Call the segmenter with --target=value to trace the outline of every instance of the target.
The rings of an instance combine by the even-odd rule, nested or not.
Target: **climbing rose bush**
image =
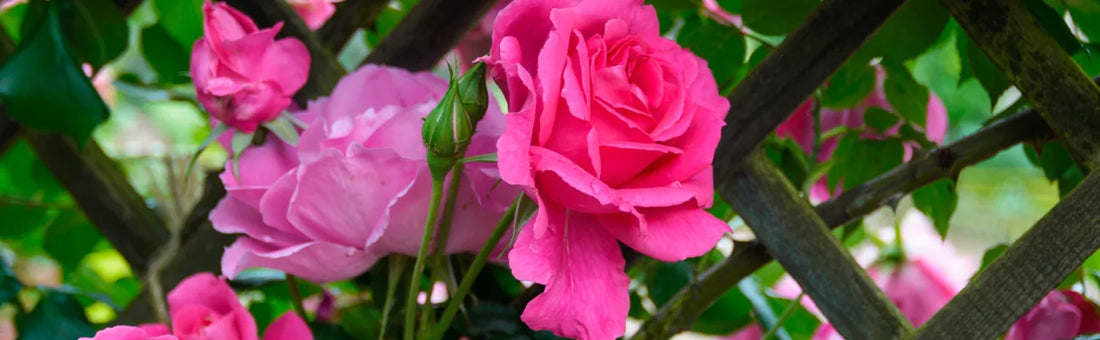
[[[260,124],[277,118],[290,103],[292,95],[303,86],[308,78],[310,59],[307,49],[301,42],[293,38],[274,39],[284,23],[280,22],[269,28],[259,29],[249,17],[224,3],[207,3],[203,5],[204,20],[203,27],[204,36],[194,43],[190,73],[195,86],[197,99],[213,119],[245,132],[253,132]]]
[[[552,1],[516,0],[499,12],[494,27],[491,54],[485,60],[492,64],[492,76],[504,90],[511,113],[507,114],[507,126],[497,146],[502,180],[521,187],[540,204],[536,216],[521,230],[508,260],[515,278],[546,284],[546,290],[528,304],[521,317],[532,329],[549,330],[561,336],[585,339],[610,339],[623,335],[628,308],[628,279],[618,241],[658,260],[673,261],[704,254],[730,227],[702,209],[711,205],[714,196],[711,164],[728,104],[719,94],[706,62],[659,34],[656,12],[640,0],[589,1]]]
[[[172,333],[164,325],[118,326],[105,329],[97,333],[94,338],[81,338],[96,340],[259,340],[255,320],[246,308],[241,305],[236,294],[226,282],[210,273],[197,273],[181,281],[167,296],[172,325]],[[270,324],[262,339],[267,340],[312,340],[313,336],[305,322],[296,313],[288,312]]]
[[[422,120],[435,106],[447,87],[447,81],[429,73],[412,73],[399,69],[368,65],[345,77],[337,84],[330,97],[311,102],[306,111],[296,115],[311,124],[302,133],[296,148],[270,137],[264,146],[247,149],[240,158],[240,181],[232,174],[232,160],[221,177],[228,193],[210,215],[214,228],[224,233],[245,234],[225,251],[222,260],[222,273],[234,278],[241,270],[256,267],[272,268],[315,281],[332,281],[350,278],[362,273],[387,254],[396,253],[416,256],[431,196],[431,179],[426,160],[426,150],[420,139]],[[466,163],[455,206],[446,253],[475,252],[481,248],[504,211],[520,192],[507,185],[496,185],[499,179],[498,170],[490,163]],[[467,153],[472,155],[496,152],[495,143],[503,128],[503,118],[499,110],[493,107],[480,123]]]

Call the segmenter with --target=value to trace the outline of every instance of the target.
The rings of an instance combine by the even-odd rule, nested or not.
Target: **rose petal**
[[[730,228],[727,224],[692,204],[684,204],[679,206],[664,208],[645,208],[640,209],[647,223],[647,229],[643,232],[631,225],[632,218],[627,215],[601,215],[600,220],[604,229],[623,243],[640,252],[662,261],[673,262],[701,255],[712,249],[725,232],[729,232]]]
[[[290,311],[277,319],[269,325],[264,335],[263,340],[313,340],[313,337],[307,324],[294,312]]]
[[[304,238],[286,233],[263,223],[263,217],[257,209],[232,197],[226,197],[220,201],[216,207],[212,210],[209,217],[214,229],[222,233],[230,234],[239,233],[243,234],[274,246],[289,246],[307,241]]]
[[[270,268],[286,272],[315,282],[329,282],[351,278],[361,274],[373,265],[381,256],[372,252],[362,251],[355,248],[322,242],[309,242],[290,247],[280,248],[248,238],[241,238],[225,250],[221,263],[222,272],[229,277],[234,277],[242,271],[251,268]]]

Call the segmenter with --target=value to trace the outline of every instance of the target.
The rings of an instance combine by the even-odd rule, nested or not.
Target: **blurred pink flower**
[[[894,110],[888,102],[882,85],[886,74],[880,67],[876,67],[877,77],[875,89],[860,103],[851,108],[839,110],[824,108],[820,110],[821,134],[838,127],[864,128],[864,114],[870,107],[878,107],[890,111]],[[811,98],[795,109],[789,118],[777,127],[776,134],[781,137],[790,137],[801,146],[804,152],[810,154],[813,150],[815,133],[813,111],[814,103]],[[947,131],[947,112],[943,103],[935,94],[930,91],[924,132],[928,140],[942,144]],[[823,178],[811,188],[811,199],[815,201],[823,201],[840,192],[840,184],[831,191],[824,177]],[[817,162],[827,161],[836,149],[839,138],[834,136],[821,141]],[[880,134],[869,129],[861,138],[875,139],[887,136],[896,136],[902,123],[899,121],[894,127]],[[915,143],[906,144],[904,160],[910,160]]]
[[[142,327],[124,326],[114,326],[99,331],[91,338],[83,337],[79,340],[180,340],[176,336],[165,333],[150,332]]]
[[[1057,290],[1051,292],[1011,327],[1004,339],[1009,340],[1045,340],[1070,339],[1080,335],[1100,333],[1100,317],[1094,304],[1088,301],[1079,293],[1068,290]]]
[[[204,17],[204,36],[194,44],[190,72],[195,85],[197,98],[211,116],[228,125],[246,132],[253,132],[258,125],[277,118],[291,102],[291,96],[304,85],[308,77],[310,58],[306,47],[299,41],[293,38],[274,39],[282,26],[281,22],[270,28],[259,30],[250,18],[222,2],[212,4],[208,2],[203,5]]]
[[[244,269],[256,267],[274,268],[315,281],[334,281],[353,277],[368,269],[380,258],[391,253],[417,255],[431,193],[431,180],[420,132],[423,119],[446,90],[447,81],[429,73],[410,73],[400,69],[368,65],[342,79],[329,97],[312,102],[299,117],[311,124],[301,135],[296,149],[271,137],[264,146],[247,149],[240,159],[240,183],[233,175],[229,164],[221,177],[228,193],[210,215],[214,227],[221,232],[245,234],[226,250],[222,259],[222,271],[231,278]],[[477,252],[519,191],[507,185],[496,185],[500,175],[492,163],[467,163],[458,196],[446,253]],[[468,151],[469,155],[492,153],[503,125],[503,115],[494,107],[479,124]]]
[[[311,30],[315,30],[323,26],[326,21],[335,13],[336,8],[334,4],[337,0],[286,0],[287,4],[293,8]]]
[[[461,70],[465,70],[472,66],[475,60],[488,54],[492,43],[492,32],[494,23],[499,11],[512,2],[512,0],[499,0],[478,22],[463,38],[455,48],[455,52],[458,58],[458,65]]]
[[[507,127],[498,144],[501,176],[505,182],[523,187],[539,204],[538,214],[520,232],[509,258],[513,275],[520,279],[546,284],[546,290],[527,305],[521,319],[534,329],[551,331],[560,336],[587,339],[611,339],[624,334],[628,307],[628,283],[619,242],[661,261],[676,261],[706,253],[729,229],[727,224],[704,211],[714,200],[712,162],[729,102],[720,95],[706,62],[659,34],[655,9],[639,0],[589,1],[553,1],[515,0],[497,14],[489,63],[492,76],[503,89],[512,112],[506,116]]]

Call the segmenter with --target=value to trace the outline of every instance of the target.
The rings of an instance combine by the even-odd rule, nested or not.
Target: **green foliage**
[[[89,63],[94,69],[98,69],[105,64],[115,59],[125,51],[128,45],[128,29],[127,22],[113,2],[109,0],[71,0],[67,1],[57,1],[62,26],[70,40],[77,59]]]
[[[949,226],[950,219],[956,209],[958,201],[958,195],[956,192],[954,180],[948,179],[940,179],[913,192],[912,196],[915,206],[922,212],[928,216],[933,220],[935,228],[942,238],[946,238]]]
[[[819,0],[741,0],[740,8],[745,25],[757,32],[767,35],[784,35],[790,32],[806,19],[819,3]]]
[[[1034,147],[1029,145],[1024,148],[1026,154],[1028,158],[1033,164],[1038,166],[1042,169],[1045,176],[1050,182],[1057,182],[1059,190],[1060,196],[1066,196],[1084,177],[1084,171],[1077,163],[1073,156],[1062,142],[1057,140],[1053,141],[1049,141],[1043,144],[1040,151],[1036,151]]]
[[[686,22],[677,37],[677,42],[706,61],[720,89],[724,88],[729,84],[733,83],[738,71],[742,64],[746,50],[745,39],[739,30],[731,27],[725,26],[707,18],[696,17]]]
[[[17,278],[11,267],[7,262],[0,260],[0,305],[12,301],[16,298],[23,287],[21,283]]]
[[[1008,250],[1010,246],[1006,244],[1000,244],[986,250],[983,254],[980,267],[979,272],[985,269],[990,264],[1001,256],[1004,252]]]
[[[88,220],[78,211],[69,210],[61,213],[47,226],[44,243],[44,247],[51,257],[58,261],[64,270],[69,271],[75,270],[85,256],[93,250],[95,246],[102,238],[100,234]]]
[[[886,72],[886,76],[883,87],[887,100],[894,109],[909,122],[924,127],[927,117],[927,108],[929,97],[929,91],[914,79],[907,68],[899,63],[887,62],[882,65]]]
[[[897,125],[900,119],[897,114],[891,112],[879,107],[869,107],[864,113],[864,123],[865,125],[874,129],[880,133],[882,133]]]
[[[770,138],[765,143],[765,151],[769,158],[784,174],[791,183],[797,187],[802,187],[807,181],[810,175],[810,161],[798,144],[791,139],[786,139]]]
[[[0,95],[4,101],[8,114],[28,127],[70,135],[81,145],[87,140],[95,126],[107,118],[108,110],[93,87],[78,66],[61,30],[56,5],[52,5],[34,33],[26,37],[19,49],[0,69]]]
[[[84,314],[83,308],[73,296],[52,290],[43,290],[40,300],[30,313],[17,316],[15,321],[20,340],[41,340],[74,339],[81,337],[89,337],[96,332]]]
[[[1047,32],[1069,54],[1073,54],[1081,50],[1083,44],[1076,38],[1067,26],[1060,12],[1052,8],[1042,0],[1022,0],[1023,4],[1034,17]]]
[[[832,168],[826,178],[830,189],[834,187],[843,180],[843,188],[847,189],[868,181],[902,164],[904,149],[900,140],[893,138],[879,140],[861,139],[858,133],[850,132],[841,137],[833,157],[836,164]]]
[[[374,26],[374,30],[368,31],[365,37],[368,46],[375,46],[392,31],[405,16],[411,8],[417,4],[420,0],[399,0],[391,2],[391,4],[382,10],[375,20]]]
[[[155,12],[159,20],[157,25],[161,27],[178,45],[183,47],[188,55],[189,55],[193,45],[203,34],[202,5],[205,0],[151,0]]]
[[[876,56],[881,56],[890,61],[901,62],[912,58],[924,52],[935,43],[948,20],[948,14],[936,0],[909,0],[904,3],[866,42],[853,59],[857,60],[866,61]]]
[[[957,47],[963,67],[963,77],[960,81],[966,80],[966,76],[971,74],[976,77],[989,96],[990,102],[995,105],[998,99],[1004,91],[1010,87],[1011,83],[982,50],[966,35],[965,31],[960,28],[957,31]]]
[[[188,73],[190,67],[189,58],[181,58],[181,56],[189,56],[191,47],[187,45],[181,45],[165,27],[163,22],[148,27],[141,31],[141,41],[142,51],[146,60],[157,75],[158,83],[166,85],[184,83],[190,81]]]
[[[827,85],[822,89],[820,102],[823,107],[838,109],[850,108],[860,103],[874,90],[876,82],[876,71],[869,63],[857,62],[853,59],[846,63],[829,78]]]

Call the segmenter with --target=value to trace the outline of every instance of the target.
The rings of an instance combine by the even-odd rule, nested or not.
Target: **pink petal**
[[[326,21],[335,13],[336,7],[330,0],[288,0],[287,2],[297,13],[311,30],[316,30],[323,26]]]
[[[590,213],[602,213],[627,212],[631,211],[630,207],[623,205],[624,201],[616,194],[615,190],[570,160],[555,152],[539,147],[531,147],[532,166],[538,173],[536,179],[537,187],[545,197],[552,197],[557,204],[562,204],[569,209]]]
[[[263,223],[263,217],[257,209],[232,197],[226,197],[212,210],[209,217],[214,229],[222,233],[230,234],[239,233],[276,246],[287,246],[300,243],[307,240],[299,236],[286,233]]]
[[[250,61],[259,63],[257,78],[272,81],[278,84],[284,94],[291,95],[298,91],[306,82],[309,74],[310,56],[306,47],[299,40],[292,38],[284,38],[276,41],[265,49],[262,58]]]
[[[530,226],[523,228],[508,258],[516,278],[546,284],[545,291],[529,303],[522,315],[522,320],[535,330],[550,330],[560,336],[584,339],[613,339],[625,333],[625,322],[629,306],[628,289],[629,279],[623,272],[625,264],[616,241],[601,228],[592,216],[576,212],[571,212],[552,205],[545,205],[539,208],[549,210],[549,227],[543,237],[536,239]]]
[[[514,112],[506,115],[507,126],[497,143],[498,163],[501,178],[506,182],[515,185],[528,187],[533,185],[533,170],[531,166],[530,144],[533,125],[531,120],[532,110]]]
[[[242,153],[240,159],[237,163],[239,176],[242,182],[237,181],[238,176],[233,173],[233,160],[227,161],[224,171],[220,174],[220,178],[227,190],[229,196],[237,198],[250,205],[258,208],[261,197],[276,180],[293,169],[298,165],[298,158],[293,147],[276,138],[269,138],[263,145],[250,147]]]
[[[204,36],[208,37],[217,43],[219,43],[224,40],[234,40],[257,31],[257,27],[249,17],[234,8],[223,2],[212,3],[208,2],[203,4],[204,20],[203,24],[204,32]]]
[[[327,103],[325,113],[330,119],[361,114],[369,108],[381,109],[389,105],[395,105],[400,107],[409,108],[425,102],[441,98],[449,83],[445,80],[427,72],[413,73],[397,68],[393,68],[375,65],[366,65],[342,78],[334,89]]]
[[[290,311],[277,319],[269,325],[264,335],[263,340],[313,340],[313,337],[307,324],[294,312]]]
[[[691,204],[665,208],[640,208],[648,227],[643,231],[636,228],[630,222],[630,216],[603,215],[599,216],[603,228],[610,234],[632,248],[661,261],[672,262],[702,255],[714,247],[723,234],[730,231],[730,227],[724,222],[716,218],[705,211]]]
[[[346,157],[340,152],[329,149],[324,151],[321,158],[312,163],[302,165],[298,173],[298,185],[290,204],[288,219],[296,228],[312,239],[325,241],[352,247],[367,247],[381,236],[389,222],[389,208],[408,191],[418,174],[420,164],[401,158],[391,150],[352,148],[352,154]]]
[[[157,334],[149,333],[142,328],[130,326],[114,326],[99,331],[92,338],[84,337],[79,338],[79,340],[178,340],[178,337],[168,334]]]
[[[374,253],[335,244],[322,242],[309,242],[285,248],[280,248],[249,238],[240,238],[224,252],[221,263],[222,271],[227,276],[234,277],[242,271],[251,268],[271,268],[299,276],[310,281],[323,282],[337,281],[351,278],[361,274],[372,266],[380,256]]]
[[[181,340],[258,340],[256,333],[256,328],[254,320],[247,310],[242,309],[226,314],[220,314],[216,313],[206,306],[200,305],[187,305],[172,313],[172,321],[175,333]]]
[[[288,213],[293,196],[298,185],[298,170],[294,169],[282,176],[269,188],[260,201],[260,210],[264,224],[269,226],[298,239],[310,239],[294,226],[288,219]]]

